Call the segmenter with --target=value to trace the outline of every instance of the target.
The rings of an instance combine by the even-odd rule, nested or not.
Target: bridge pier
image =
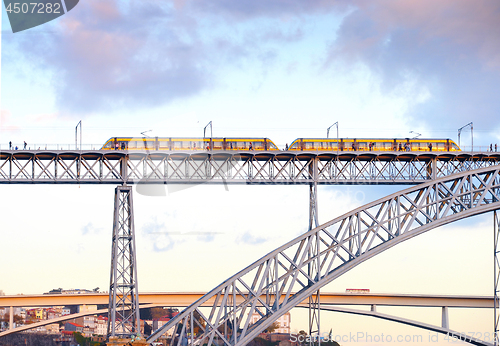
[[[309,170],[313,183],[309,184],[309,224],[308,231],[309,231],[319,226],[318,215],[317,180],[318,181],[318,158],[312,160]],[[321,345],[320,319],[321,307],[321,300],[320,289],[315,293],[308,297],[309,323],[309,335],[312,336],[315,334],[318,336],[316,344]],[[319,259],[320,241],[318,237],[310,241],[311,243],[308,253],[309,260],[310,259]],[[308,273],[309,277],[313,278],[320,275],[320,262],[313,260],[308,264]],[[310,345],[314,345],[314,338],[310,338]]]
[[[14,329],[14,325],[13,327],[14,321],[13,315],[14,316],[13,310],[14,312],[13,306],[10,306],[9,313],[9,329]]]
[[[140,320],[139,311],[136,255],[135,234],[132,192],[132,187],[124,185],[116,187],[115,192],[111,268],[110,280],[108,324],[107,334],[109,342],[108,345],[122,345],[120,340],[125,339],[129,342],[136,336],[140,336]]]
[[[500,285],[500,246],[499,242],[500,238],[500,218],[496,210],[495,210],[493,214],[494,228],[494,345],[497,346],[499,345],[499,319],[500,299],[499,295]]]
[[[442,327],[448,329],[449,329],[449,319],[448,308],[447,306],[443,306],[442,309]]]

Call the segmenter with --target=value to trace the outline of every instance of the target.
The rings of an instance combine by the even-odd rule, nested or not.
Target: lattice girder
[[[152,335],[147,341],[151,342],[171,328],[181,328],[177,325],[206,301],[214,300],[210,314],[204,315],[205,327],[202,333],[189,333],[192,344],[245,345],[277,319],[325,285],[362,262],[395,245],[429,230],[454,221],[500,208],[500,165],[453,175],[395,193],[356,209],[300,236],[270,253],[227,280],[189,307]],[[223,333],[225,323],[233,326],[231,335]],[[250,324],[250,316],[255,313],[261,316],[256,323]],[[172,345],[180,345],[180,339],[171,338]],[[235,306],[235,300],[244,302]]]
[[[309,184],[315,182],[319,184],[365,183],[370,184],[418,184],[459,172],[493,166],[500,161],[500,153],[480,153],[473,155],[457,152],[450,153],[362,152],[327,153],[315,152],[230,152],[204,151],[188,152],[166,151],[73,151],[69,150],[39,151],[21,150],[23,151],[0,151],[0,183],[106,183],[110,184],[167,183],[197,184],[201,183],[230,184]]]

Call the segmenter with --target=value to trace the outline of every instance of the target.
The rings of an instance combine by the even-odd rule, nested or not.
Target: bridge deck
[[[500,153],[492,152],[374,152],[364,151],[330,152],[303,151],[299,152],[281,151],[264,152],[250,151],[115,151],[95,150],[91,151],[51,150],[32,151],[28,150],[0,151],[0,183],[15,184],[51,183],[80,184],[216,184],[411,184],[417,184],[459,172],[492,166],[500,163]]]
[[[489,308],[493,308],[493,297],[479,296],[457,296],[435,295],[400,294],[377,294],[327,293],[321,292],[321,305],[367,305],[390,306],[447,307]],[[7,307],[32,307],[51,306],[74,305],[101,305],[109,303],[109,293],[91,293],[89,294],[74,294],[19,295],[13,296],[0,296],[0,306]],[[205,293],[189,292],[187,293],[140,293],[139,300],[141,304],[154,304],[168,306],[185,307],[202,297]],[[205,305],[210,306],[213,304],[213,300],[208,300]],[[309,301],[305,300],[303,304],[307,305]]]

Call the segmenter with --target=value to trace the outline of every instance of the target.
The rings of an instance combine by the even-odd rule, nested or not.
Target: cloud
[[[13,125],[11,120],[12,118],[12,114],[9,110],[5,109],[1,109],[0,112],[0,130],[4,131],[15,132],[20,130],[19,126],[15,125]]]
[[[157,2],[145,2],[131,1],[128,9],[119,6],[119,1],[111,1],[104,3],[94,0],[90,0],[78,7],[78,11],[73,11],[61,20],[55,34],[46,34],[41,41],[40,35],[9,35],[7,44],[16,45],[19,51],[39,68],[44,67],[54,70],[53,86],[56,90],[58,106],[64,110],[70,110],[74,113],[84,113],[116,107],[131,107],[156,106],[176,98],[188,96],[197,93],[207,85],[210,72],[204,65],[204,45],[197,36],[196,31],[190,29],[187,21],[178,20],[176,24],[169,9]]]
[[[89,223],[82,227],[81,230],[82,235],[93,234],[99,234],[101,230],[100,228],[96,228],[93,224],[94,223],[89,222]]]
[[[52,24],[51,31],[45,27],[31,34],[7,35],[5,43],[9,50],[16,46],[18,54],[10,54],[7,62],[14,64],[21,56],[38,69],[53,71],[52,81],[57,97],[56,102],[60,111],[75,114],[83,114],[119,108],[138,109],[146,107],[157,107],[177,99],[195,95],[217,84],[219,80],[214,71],[228,65],[244,68],[245,60],[261,61],[262,68],[269,67],[276,58],[280,43],[302,41],[304,34],[298,23],[284,29],[269,23],[256,31],[253,23],[246,27],[234,27],[234,20],[240,23],[263,17],[286,23],[304,11],[318,11],[325,1],[313,1],[305,3],[297,0],[291,2],[273,1],[217,1],[208,3],[204,1],[181,1],[165,2],[132,0],[128,2],[88,0],[76,9]],[[271,48],[264,43],[274,43]]]
[[[340,62],[344,64],[361,63],[369,66],[370,70],[382,77],[384,89],[388,92],[393,92],[410,79],[417,85],[427,88],[432,96],[428,102],[423,102],[409,114],[416,121],[424,121],[435,127],[438,120],[440,125],[459,127],[472,120],[481,127],[490,128],[492,121],[498,126],[498,112],[500,108],[500,100],[497,95],[500,70],[500,6],[498,2],[486,1],[447,0],[438,2],[427,0],[411,2],[385,1],[375,3],[368,1],[360,0],[353,3],[358,7],[345,17],[337,36],[331,43],[326,65],[333,68]]]
[[[238,238],[237,242],[241,242],[247,244],[254,245],[258,245],[263,243],[267,241],[267,239],[263,237],[256,236],[247,231],[242,236]]]
[[[322,57],[305,55],[300,58],[311,59],[308,65],[329,71],[336,76],[347,75],[361,65],[367,66],[372,74],[380,78],[382,89],[389,96],[403,92],[415,94],[415,100],[406,115],[411,122],[435,127],[436,121],[443,127],[457,128],[473,120],[476,128],[498,126],[497,114],[500,109],[500,99],[497,95],[500,67],[500,3],[488,0],[399,1],[335,0],[270,0],[266,1],[200,0],[144,1],[132,0],[127,2],[87,0],[57,22],[54,33],[43,35],[5,35],[5,47],[17,46],[19,52],[38,67],[54,71],[52,82],[56,92],[58,111],[85,114],[113,109],[140,109],[160,106],[181,98],[192,97],[217,86],[222,80],[221,71],[228,66],[247,72],[249,64],[259,66],[264,75],[280,63],[287,44],[309,41],[326,47]],[[318,42],[305,27],[320,17],[327,20],[331,14],[332,21],[343,19],[338,32],[324,33]],[[293,72],[294,60],[283,65]],[[9,53],[6,64],[17,57]]]

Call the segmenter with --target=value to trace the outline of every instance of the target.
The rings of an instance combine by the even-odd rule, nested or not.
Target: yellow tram
[[[208,150],[237,151],[279,151],[278,147],[269,138],[220,138],[204,138],[186,137],[182,138],[168,137],[112,137],[106,141],[101,150],[148,150],[155,151],[159,150],[178,151]],[[286,150],[293,151],[321,151],[325,152],[338,151],[408,151],[412,152],[433,151],[462,151],[452,139],[425,139],[393,138],[388,139],[374,138],[296,138]]]
[[[269,151],[275,151],[279,150],[275,144],[268,138],[193,138],[155,137],[146,138],[136,137],[112,137],[106,141],[101,150],[164,150],[175,151],[180,150],[184,151],[201,150],[246,150]]]
[[[453,140],[449,139],[411,139],[407,138],[403,139],[393,138],[395,139],[351,138],[329,138],[325,139],[315,138],[298,138],[291,143],[288,150],[295,151],[410,151],[414,152],[427,151],[459,151],[461,150]]]

